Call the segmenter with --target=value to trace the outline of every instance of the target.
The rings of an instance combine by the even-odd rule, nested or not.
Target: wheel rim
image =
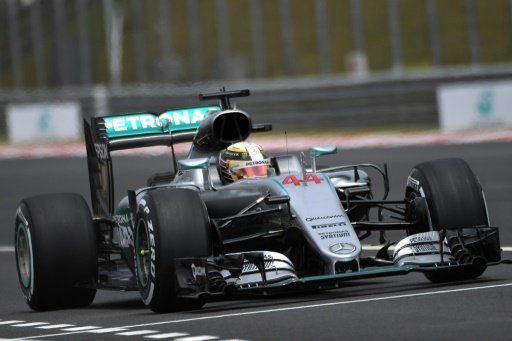
[[[148,284],[148,280],[150,272],[151,263],[149,247],[149,241],[147,228],[146,223],[142,220],[140,220],[137,225],[136,231],[135,246],[135,256],[136,260],[137,276],[139,284],[144,288]]]
[[[427,229],[423,230],[417,230],[419,231],[408,229],[407,230],[407,235],[410,235],[416,233],[424,232],[433,231],[432,219],[430,214],[430,210],[426,201],[426,197],[422,188],[421,187],[419,192],[410,192],[407,196],[406,200],[410,202],[413,202],[417,197],[424,198],[425,200],[425,219],[424,223],[426,224]]]
[[[31,282],[32,272],[32,252],[30,235],[24,224],[19,223],[16,233],[16,253],[18,272],[20,281],[25,288],[29,288]]]
[[[428,227],[428,231],[432,231],[434,230],[431,216],[430,211],[425,194],[422,188],[420,188],[420,196],[425,199],[426,209],[426,215]]]

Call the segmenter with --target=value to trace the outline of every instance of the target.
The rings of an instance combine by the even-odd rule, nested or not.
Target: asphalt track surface
[[[52,192],[79,192],[88,200],[89,192],[85,158],[62,158],[58,159],[0,160],[0,177],[2,194],[0,198],[0,215],[2,223],[0,230],[0,337],[7,339],[68,340],[144,340],[159,339],[178,340],[372,340],[430,340],[434,339],[479,340],[510,340],[512,336],[512,265],[491,266],[478,280],[444,284],[431,284],[420,274],[348,282],[335,290],[287,296],[246,298],[235,300],[210,302],[200,311],[157,315],[152,313],[143,306],[137,292],[99,291],[94,303],[89,308],[40,313],[32,312],[25,303],[19,288],[12,249],[14,213],[19,200],[30,195]],[[338,155],[325,158],[321,163],[327,165],[369,162],[381,165],[387,161],[391,183],[391,199],[401,199],[407,175],[412,167],[419,162],[446,157],[461,157],[466,159],[479,178],[485,192],[492,224],[500,227],[502,246],[512,246],[512,235],[510,222],[512,215],[512,142],[446,145],[341,150]],[[147,177],[154,172],[167,170],[169,161],[164,158],[132,157],[119,157],[114,160],[118,193],[123,189],[143,186]],[[503,252],[504,258],[512,258],[512,252]]]

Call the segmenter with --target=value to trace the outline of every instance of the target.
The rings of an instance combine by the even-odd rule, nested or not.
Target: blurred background
[[[0,0],[0,140],[14,143],[53,139],[71,140],[81,134],[81,119],[108,113],[147,111],[159,112],[169,108],[199,105],[197,93],[221,89],[249,88],[253,92],[250,98],[238,100],[240,107],[252,113],[255,122],[272,121],[275,128],[364,129],[395,127],[450,130],[509,126],[512,121],[507,109],[512,107],[512,86],[508,81],[512,75],[512,0],[153,0]]]

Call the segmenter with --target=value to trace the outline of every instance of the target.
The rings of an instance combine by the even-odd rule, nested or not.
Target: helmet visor
[[[241,167],[233,170],[232,173],[234,175],[239,179],[248,178],[262,177],[266,177],[268,172],[268,165],[253,165],[255,166],[251,166]]]
[[[234,180],[243,179],[255,178],[260,177],[266,177],[268,174],[268,170],[270,166],[270,159],[262,159],[264,160],[246,161],[233,161],[230,168],[230,172]]]

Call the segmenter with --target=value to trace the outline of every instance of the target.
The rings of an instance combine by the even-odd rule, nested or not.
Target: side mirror
[[[180,170],[202,169],[207,169],[209,165],[209,159],[207,158],[199,158],[195,159],[190,159],[178,160],[178,166]]]
[[[335,145],[329,145],[325,146],[314,147],[309,150],[309,151],[311,159],[312,172],[316,172],[316,157],[321,156],[335,154],[337,153],[337,146]]]
[[[311,157],[315,157],[333,154],[336,154],[337,152],[337,146],[335,145],[326,145],[328,146],[324,146],[314,147],[309,150],[310,151],[310,155]]]
[[[209,189],[213,188],[208,170],[209,166],[209,158],[196,158],[194,159],[188,159],[178,160],[177,164],[179,172],[185,175],[185,179],[189,179],[195,184],[201,187],[201,183],[204,189]]]

